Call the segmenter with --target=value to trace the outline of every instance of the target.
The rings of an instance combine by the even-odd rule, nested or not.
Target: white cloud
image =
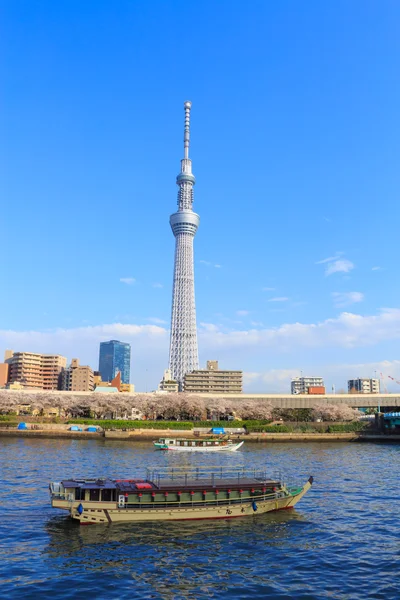
[[[125,283],[123,284],[131,285],[135,284],[136,280],[136,279],[131,277],[128,277],[124,278],[120,278],[120,282]]]
[[[199,264],[200,263],[206,266],[210,267],[219,268],[217,269],[222,268],[222,265],[220,264],[213,264],[212,262],[204,260],[199,260]]]
[[[271,287],[263,287],[262,290],[263,291],[267,292],[270,291],[275,291],[275,288]]]
[[[219,326],[216,326],[218,325],[202,322],[201,321],[200,326],[204,331],[213,333],[219,331]]]
[[[210,337],[206,331],[202,333],[202,346],[209,348],[240,348],[242,352],[244,349],[253,347],[258,351],[262,348],[273,348],[275,352],[291,352],[306,348],[350,348],[372,346],[377,343],[400,339],[400,309],[381,309],[377,315],[363,316],[344,311],[336,318],[327,319],[317,323],[288,323],[275,328],[240,330],[223,330],[217,326]]]
[[[147,319],[149,322],[162,325],[167,323],[168,322],[164,320],[156,317],[151,317]]]
[[[255,389],[258,391],[262,391],[267,389],[273,392],[286,392],[290,393],[290,383],[292,378],[300,376],[301,372],[300,369],[292,369],[273,369],[263,372],[243,372],[243,381],[245,389]]]
[[[360,292],[332,292],[332,296],[336,307],[342,307],[361,302],[364,300],[364,294]]]
[[[250,311],[246,310],[237,310],[236,313],[237,316],[246,316],[250,314]]]
[[[367,348],[400,340],[400,308],[384,308],[376,314],[364,316],[344,311],[337,317],[313,323],[285,323],[276,327],[252,326],[248,328],[234,329],[235,325],[230,326],[211,323],[199,323],[199,343],[202,365],[211,356],[215,356],[228,368],[236,368],[255,373],[267,361],[275,367],[288,365],[307,369],[311,373],[324,355],[330,359],[335,349],[353,351],[357,348]],[[98,363],[99,342],[114,339],[132,343],[132,381],[139,391],[145,389],[145,372],[148,371],[148,388],[156,387],[168,362],[168,352],[169,334],[168,327],[154,324],[141,325],[113,323],[104,325],[63,328],[41,331],[24,331],[0,330],[0,350],[9,349],[61,354],[68,358],[77,357],[81,359],[81,364],[88,364],[96,370]],[[386,373],[400,380],[400,360],[395,371],[390,362]],[[364,376],[361,367],[349,371],[345,376],[352,377]],[[318,374],[326,375],[318,366]],[[266,381],[262,391],[270,384]]]
[[[372,266],[372,271],[377,271],[382,270],[382,267],[378,266],[374,266],[373,268]]]
[[[338,364],[334,364],[318,367],[318,372],[312,366],[302,373],[310,376],[315,375],[323,377],[327,393],[332,393],[332,385],[335,386],[336,394],[341,389],[347,392],[347,380],[362,377],[369,378],[376,377],[381,379],[381,391],[400,392],[400,386],[393,380],[400,380],[400,360],[385,360],[379,362]],[[290,393],[290,382],[293,377],[301,376],[300,369],[272,369],[261,372],[244,372],[243,377],[245,386],[247,391],[259,392],[268,391],[271,393]]]
[[[162,288],[164,287],[163,284],[156,282],[152,284],[152,287],[155,288]]]
[[[336,254],[334,256],[326,258],[316,262],[315,264],[322,264],[337,260],[341,256],[343,255],[343,252],[336,252]]]
[[[94,369],[98,369],[99,342],[113,339],[130,343],[132,356],[131,375],[131,380],[140,391],[145,389],[145,374],[146,368],[153,378],[153,386],[155,387],[168,363],[168,352],[169,334],[168,329],[154,324],[141,325],[113,323],[111,324],[70,328],[60,328],[42,331],[22,331],[0,330],[0,347],[3,351],[7,348],[17,351],[24,351],[60,354],[67,357],[68,361],[74,357],[78,357],[83,365],[89,365]]]
[[[350,261],[346,259],[340,259],[329,263],[326,268],[325,272],[325,276],[331,275],[337,272],[342,272],[347,273],[354,269],[355,265]]]
[[[287,297],[274,297],[269,299],[268,302],[285,302],[289,300],[289,298]]]

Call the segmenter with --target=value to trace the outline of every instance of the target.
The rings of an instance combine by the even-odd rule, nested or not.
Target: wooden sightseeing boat
[[[69,511],[71,517],[83,524],[105,524],[117,522],[135,522],[234,518],[292,508],[310,488],[313,482],[312,476],[302,487],[288,487],[279,476],[269,478],[266,473],[254,470],[215,467],[186,469],[174,467],[156,470],[147,469],[145,479],[76,479],[50,483],[51,503],[53,507]]]
[[[179,452],[196,452],[200,451],[215,452],[227,451],[231,452],[239,449],[243,445],[244,441],[235,442],[229,439],[219,438],[200,439],[170,438],[160,438],[158,441],[152,442],[157,450],[161,450]]]

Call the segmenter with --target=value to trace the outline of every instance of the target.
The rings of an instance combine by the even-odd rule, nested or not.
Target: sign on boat
[[[268,475],[266,471],[241,468],[226,468],[220,467],[212,467],[147,469],[144,478],[120,479],[99,478],[95,479],[70,479],[50,483],[51,506],[68,511],[71,517],[81,524],[108,524],[116,522],[136,522],[202,519],[223,519],[250,516],[294,507],[311,486],[313,482],[312,476],[302,487],[291,487],[286,485],[279,473]]]
[[[243,445],[244,441],[235,442],[229,439],[217,439],[213,438],[205,439],[165,438],[160,438],[158,441],[152,442],[157,450],[173,451],[178,452],[196,452],[200,451],[215,452],[227,451],[231,452],[239,449]]]

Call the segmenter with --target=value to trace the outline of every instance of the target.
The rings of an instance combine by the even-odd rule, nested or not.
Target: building
[[[171,371],[172,370],[168,369],[164,371],[163,379],[160,382],[158,387],[158,391],[171,392],[177,392],[179,391],[179,387],[177,381],[173,380],[172,377]]]
[[[3,388],[7,386],[9,375],[9,364],[5,362],[4,363],[0,363],[0,388]]]
[[[97,388],[106,388],[111,387],[117,389],[117,391],[127,393],[135,393],[135,386],[132,384],[125,384],[121,382],[121,374],[119,370],[116,375],[111,382],[106,382],[102,381],[101,375],[98,371],[94,371],[94,384],[95,390],[100,391],[104,391],[104,389],[100,390],[101,389],[97,390]]]
[[[7,351],[5,360],[9,367],[8,382],[10,386],[17,382],[25,388],[36,388],[46,390],[55,390],[60,389],[62,373],[66,366],[66,358],[59,355],[54,355],[24,352],[17,352]]]
[[[321,377],[295,377],[297,378],[292,378],[291,383],[291,394],[309,394],[309,388],[325,388],[323,378]],[[324,393],[325,389],[321,392]]]
[[[115,340],[110,341],[100,343],[99,366],[99,371],[103,382],[111,382],[120,371],[121,375],[121,382],[125,384],[130,384],[130,371],[131,347],[129,343],[126,343]]]
[[[127,393],[135,393],[135,385],[133,384],[127,384],[121,383],[120,386],[120,392]]]
[[[88,366],[79,366],[79,359],[74,358],[68,368],[64,370],[61,376],[62,381],[61,388],[62,390],[71,391],[94,391],[94,371]]]
[[[194,282],[193,241],[201,218],[192,210],[193,200],[193,187],[196,179],[192,173],[192,164],[189,157],[190,119],[191,102],[185,102],[184,157],[181,161],[181,170],[176,181],[179,187],[178,196],[178,209],[170,218],[170,224],[176,240],[172,302],[169,365],[173,380],[178,382],[179,390],[183,389],[185,375],[198,369],[198,354]]]
[[[376,393],[380,393],[380,383],[379,379],[357,378],[359,379],[348,380],[348,393],[362,393],[367,394]]]
[[[184,381],[184,391],[192,393],[226,393],[230,394],[237,393],[242,393],[243,389],[243,371],[237,371],[219,370],[218,365],[218,361],[207,361],[207,368],[202,370],[194,370],[193,372],[185,374]]]

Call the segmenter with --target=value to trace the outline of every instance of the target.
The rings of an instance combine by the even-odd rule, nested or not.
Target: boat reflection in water
[[[267,548],[278,548],[287,546],[295,528],[307,526],[307,519],[295,510],[276,513],[267,513],[256,518],[220,521],[207,521],[148,523],[113,524],[108,527],[79,527],[74,521],[58,516],[50,519],[45,526],[49,541],[45,550],[46,560],[53,569],[56,564],[60,586],[64,576],[88,579],[102,577],[109,581],[108,573],[112,572],[112,584],[118,588],[118,577],[124,578],[129,577],[135,587],[135,597],[160,597],[169,599],[199,597],[199,589],[206,596],[225,589],[227,575],[233,581],[251,575],[251,579],[266,583],[269,578],[268,569],[260,569],[260,561]]]

